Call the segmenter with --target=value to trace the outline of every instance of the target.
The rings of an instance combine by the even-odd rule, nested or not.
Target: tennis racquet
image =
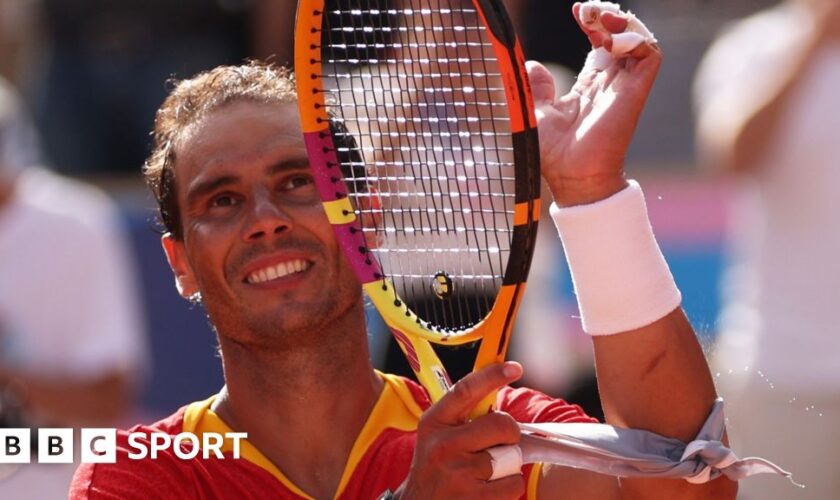
[[[504,361],[519,302],[522,298],[536,238],[540,204],[539,146],[534,111],[522,53],[508,17],[499,0],[300,0],[297,11],[295,65],[301,119],[310,161],[325,210],[345,253],[369,298],[376,306],[433,401],[440,400],[452,383],[430,343],[453,346],[481,341],[473,369]],[[490,411],[496,398],[492,394],[475,409],[475,416]]]

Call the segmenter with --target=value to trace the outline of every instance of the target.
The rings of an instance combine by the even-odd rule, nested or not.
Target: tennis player
[[[287,71],[257,64],[216,69],[179,84],[158,111],[155,129],[155,149],[145,170],[168,232],[161,239],[181,295],[204,305],[220,342],[226,385],[210,399],[188,405],[161,422],[132,431],[176,433],[246,432],[240,459],[232,459],[232,443],[224,443],[224,458],[183,460],[166,450],[155,459],[131,460],[132,443],[120,432],[116,464],[81,465],[74,479],[70,498],[486,498],[734,498],[737,484],[722,478],[699,486],[680,480],[624,480],[565,467],[536,464],[510,470],[510,457],[488,449],[519,443],[516,421],[592,422],[578,407],[531,390],[507,387],[522,375],[522,366],[512,362],[493,366],[465,377],[439,402],[431,406],[423,388],[408,380],[374,371],[369,361],[363,301],[359,284],[343,257],[314,187],[296,111],[294,86]],[[528,66],[540,122],[543,174],[554,196],[553,216],[563,239],[575,282],[585,330],[593,335],[599,384],[607,423],[649,430],[687,442],[694,439],[717,397],[703,355],[680,305],[680,295],[651,233],[639,184],[626,180],[622,161],[663,56],[655,45],[646,41],[604,69],[585,68],[571,94],[556,98],[551,75],[538,63]],[[611,48],[611,34],[623,31],[628,22],[619,15],[606,15],[601,19],[608,32],[587,32],[595,46]],[[499,388],[496,412],[468,422],[467,414],[485,395]]]

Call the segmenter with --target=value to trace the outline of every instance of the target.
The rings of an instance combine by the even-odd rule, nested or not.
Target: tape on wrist
[[[584,331],[591,335],[610,335],[646,326],[665,316],[681,304],[681,295],[653,234],[643,193],[638,183],[631,180],[627,188],[606,199],[592,204],[561,208],[552,203],[550,212],[560,235],[571,273]]]
[[[521,473],[523,462],[522,452],[519,446],[513,445],[491,447],[486,450],[490,455],[491,459],[492,474],[488,481],[492,481],[498,479]]]

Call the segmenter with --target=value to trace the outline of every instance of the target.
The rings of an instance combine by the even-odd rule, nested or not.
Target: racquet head
[[[504,360],[517,308],[523,294],[535,241],[540,201],[539,147],[533,105],[520,46],[499,0],[328,0],[300,0],[297,12],[295,66],[301,118],[310,160],[325,209],[345,253],[367,293],[384,318],[418,378],[436,401],[452,384],[429,343],[456,345],[481,341],[474,368]],[[476,411],[483,414],[493,406],[490,397]]]

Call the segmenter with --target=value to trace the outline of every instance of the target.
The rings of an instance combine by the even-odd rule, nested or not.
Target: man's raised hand
[[[595,64],[592,54],[569,94],[556,98],[553,78],[545,67],[535,62],[527,63],[538,119],[541,148],[542,171],[558,205],[567,206],[590,203],[610,196],[626,186],[623,169],[625,156],[643,108],[654,82],[662,60],[661,52],[655,44],[645,42],[620,57],[613,57],[605,68]],[[597,30],[582,22],[579,15],[582,4],[576,3],[573,7],[573,14],[595,48],[612,48],[613,36],[627,30],[629,18],[625,14],[601,11]]]

